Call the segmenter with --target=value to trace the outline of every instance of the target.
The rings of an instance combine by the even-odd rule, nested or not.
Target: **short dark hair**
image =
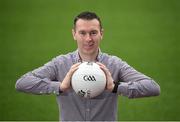
[[[75,27],[77,20],[81,19],[86,20],[90,20],[97,19],[98,20],[100,25],[100,29],[102,29],[102,24],[100,19],[97,15],[96,13],[87,11],[83,11],[85,12],[82,12],[74,18],[74,27]]]

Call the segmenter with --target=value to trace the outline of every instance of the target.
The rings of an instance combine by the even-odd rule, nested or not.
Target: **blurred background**
[[[119,99],[118,120],[180,120],[180,93],[179,95],[180,87],[180,14],[180,0],[88,0],[0,0],[0,120],[59,120],[58,109],[55,95],[36,95],[20,93],[15,90],[15,84],[17,79],[22,75],[29,71],[41,66],[52,59],[53,57],[76,50],[76,44],[72,37],[71,31],[74,17],[81,12],[86,10],[95,12],[101,17],[104,29],[104,38],[101,45],[101,50],[110,54],[116,55],[124,60],[139,71],[153,78],[161,87],[161,95],[158,97],[135,99],[130,99],[120,96]]]

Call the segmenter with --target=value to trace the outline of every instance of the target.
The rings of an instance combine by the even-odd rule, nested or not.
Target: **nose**
[[[86,37],[86,41],[91,41],[92,39],[91,35],[89,34],[87,34]]]

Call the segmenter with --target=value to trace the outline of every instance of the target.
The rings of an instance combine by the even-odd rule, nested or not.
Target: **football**
[[[92,98],[97,96],[101,94],[104,90],[106,86],[106,77],[104,73],[99,66],[99,65],[93,62],[83,62],[83,63],[79,65],[79,68],[73,73],[71,81],[72,87],[77,94],[82,97],[87,98]]]

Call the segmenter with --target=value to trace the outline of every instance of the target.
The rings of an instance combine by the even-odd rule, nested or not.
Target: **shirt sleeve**
[[[120,74],[119,72],[120,80],[122,81],[118,87],[118,94],[125,96],[127,96],[129,98],[138,98],[142,97],[157,96],[160,94],[160,87],[154,80],[147,76],[139,72],[132,67],[127,64],[126,62],[122,61],[120,64]]]
[[[54,59],[43,66],[32,71],[27,73],[24,75],[19,79],[17,81],[15,85],[15,88],[19,91],[30,93],[37,94],[49,94],[53,93],[57,95],[59,95],[59,91],[60,82],[56,80],[57,68],[55,63],[55,59]]]

